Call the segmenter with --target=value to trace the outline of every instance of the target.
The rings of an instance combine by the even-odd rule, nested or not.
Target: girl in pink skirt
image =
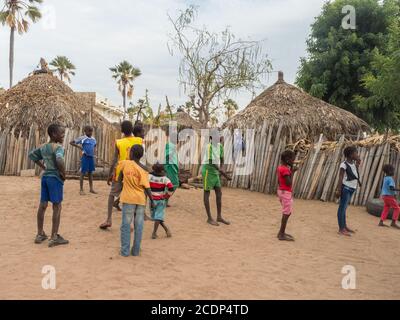
[[[287,150],[282,153],[281,158],[281,165],[277,168],[278,182],[279,184],[277,193],[282,206],[282,218],[280,230],[277,236],[279,240],[284,241],[294,241],[294,237],[286,233],[285,233],[288,220],[292,213],[293,204],[292,187],[292,181],[293,173],[298,169],[293,167],[295,158],[295,152]]]

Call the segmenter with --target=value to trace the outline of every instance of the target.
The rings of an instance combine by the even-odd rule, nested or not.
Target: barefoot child
[[[230,225],[230,222],[222,218],[222,188],[221,184],[220,175],[222,175],[228,180],[232,180],[225,172],[222,167],[223,163],[223,149],[221,146],[217,137],[212,137],[214,134],[219,136],[219,132],[214,132],[210,137],[210,142],[207,146],[206,159],[203,165],[202,170],[202,174],[204,189],[204,195],[203,199],[208,219],[206,222],[213,226],[219,226],[219,223]],[[209,199],[211,190],[215,190],[216,197],[217,211],[217,220],[215,221],[212,217],[210,207]]]
[[[356,146],[350,146],[346,147],[344,151],[345,161],[341,163],[340,167],[339,178],[339,183],[336,192],[336,196],[340,199],[338,211],[338,215],[339,235],[350,236],[355,232],[348,227],[346,221],[346,211],[349,204],[352,196],[356,190],[358,186],[361,186],[361,183],[359,179],[358,164],[360,161]]]
[[[65,134],[65,130],[59,125],[53,124],[48,127],[48,134],[50,137],[50,142],[30,152],[29,157],[37,165],[44,170],[41,180],[41,196],[39,208],[37,214],[37,222],[38,232],[35,241],[36,244],[40,244],[49,238],[43,230],[45,212],[48,206],[48,202],[53,203],[53,212],[51,237],[48,244],[49,248],[70,243],[58,234],[60,222],[61,208],[61,204],[63,200],[63,187],[65,179],[64,150],[62,146]]]
[[[384,202],[384,207],[382,212],[380,221],[379,226],[387,226],[383,223],[385,222],[388,216],[390,209],[393,209],[392,221],[391,225],[393,228],[400,229],[397,223],[399,216],[400,208],[396,198],[396,191],[400,191],[400,190],[395,188],[396,185],[393,177],[394,175],[395,169],[392,165],[388,164],[383,167],[383,171],[385,175],[381,192],[381,196]]]
[[[160,224],[165,231],[168,238],[170,238],[172,235],[168,227],[164,222],[167,200],[171,197],[174,192],[174,186],[170,180],[165,174],[164,167],[162,164],[155,164],[152,168],[153,170],[149,177],[150,181],[150,186],[155,207],[151,211],[151,216],[154,221],[154,229],[152,237],[153,239],[157,239],[157,231]]]
[[[123,186],[120,199],[122,206],[121,242],[121,255],[127,257],[130,253],[134,256],[139,256],[143,230],[145,208],[146,204],[146,195],[150,200],[152,209],[154,207],[154,203],[150,187],[148,172],[143,169],[140,164],[140,160],[143,156],[144,150],[141,145],[134,145],[130,151],[130,160],[121,161],[118,167],[120,173],[119,178]],[[133,221],[134,223],[134,243],[131,251],[130,252],[131,240],[131,231],[130,226]]]
[[[297,170],[294,166],[295,157],[295,153],[291,150],[287,150],[282,153],[281,158],[281,165],[277,168],[278,182],[278,189],[277,194],[279,199],[282,206],[282,217],[280,230],[277,236],[279,240],[284,241],[294,241],[294,237],[286,233],[286,229],[287,223],[293,211],[293,202],[292,191],[293,173]]]
[[[83,195],[85,194],[83,189],[84,177],[87,173],[89,182],[90,193],[96,194],[93,187],[93,173],[95,170],[95,164],[96,144],[97,146],[96,140],[93,136],[93,127],[89,126],[85,126],[84,131],[85,135],[78,138],[70,142],[70,145],[79,149],[82,150],[81,164],[80,187],[80,194]]]

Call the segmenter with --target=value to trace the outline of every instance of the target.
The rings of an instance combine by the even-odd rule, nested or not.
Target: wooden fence
[[[47,141],[47,136],[40,136],[38,128],[34,125],[30,129],[27,138],[20,135],[16,137],[13,130],[9,131],[0,130],[0,175],[20,175],[22,170],[34,169],[35,165],[28,157],[29,152],[33,149]],[[114,143],[120,134],[112,127],[108,125],[104,125],[96,128],[94,134],[97,140],[98,164],[107,166],[112,160],[114,153]],[[69,142],[83,134],[81,129],[74,129],[66,128],[64,141],[66,172],[78,172],[80,163],[80,151],[76,148],[72,147]]]
[[[305,158],[300,160],[299,170],[294,174],[293,189],[294,197],[302,199],[310,199],[326,201],[335,201],[335,191],[339,182],[339,172],[340,164],[344,159],[343,152],[345,147],[351,144],[356,145],[362,162],[359,170],[362,187],[358,188],[352,199],[352,205],[365,205],[368,199],[379,196],[383,178],[382,168],[384,164],[389,163],[394,165],[396,169],[395,176],[399,185],[400,154],[397,149],[393,148],[389,142],[384,142],[374,145],[364,145],[363,140],[345,141],[344,136],[330,148],[324,148],[329,142],[324,142],[321,134],[319,141],[312,145]],[[272,130],[265,125],[260,132],[255,132],[253,145],[247,147],[248,158],[244,161],[247,165],[253,161],[253,169],[250,175],[234,175],[232,181],[226,184],[230,187],[247,189],[268,194],[275,194],[278,187],[278,182],[276,170],[280,162],[280,155],[288,146],[284,137],[280,138],[281,127],[280,126],[272,142]],[[227,170],[240,173],[236,165],[230,165]],[[233,152],[228,145],[226,152]]]
[[[280,155],[287,147],[287,143],[284,137],[280,137],[282,126],[275,132],[265,124],[259,131],[254,132],[254,143],[248,143],[246,152],[245,161],[247,167],[252,169],[246,173],[246,167],[236,164],[227,164],[227,171],[233,172],[233,179],[225,185],[234,188],[240,188],[268,194],[276,193],[278,183],[276,173],[276,169],[280,162]],[[326,148],[321,135],[320,140],[311,146],[306,157],[302,161],[294,177],[294,197],[304,199],[313,199],[325,201],[334,201],[336,188],[338,183],[339,167],[343,159],[343,149],[350,143],[342,137],[333,148]],[[358,141],[353,141],[358,147],[361,160],[360,175],[362,187],[358,189],[351,202],[356,205],[365,205],[368,199],[378,196],[383,179],[382,168],[384,164],[389,163],[395,165],[397,181],[399,184],[400,153],[387,142],[366,146]],[[44,137],[40,137],[38,129],[32,126],[27,138],[21,137],[15,137],[14,132],[0,131],[0,175],[19,175],[22,170],[33,169],[34,165],[28,158],[29,151],[46,141]],[[195,159],[195,163],[180,164],[180,169],[189,171],[192,176],[197,176],[200,172],[205,147],[208,139],[198,133],[177,145],[180,158],[186,152],[194,152],[191,159]],[[112,161],[114,150],[114,143],[120,134],[115,128],[108,126],[95,128],[95,134],[98,144],[98,163],[108,166]],[[83,133],[80,129],[67,129],[64,143],[66,159],[66,168],[68,172],[79,172],[80,151],[70,146],[69,142]],[[146,150],[153,152],[155,144],[159,146],[155,156],[161,161],[165,157],[161,154],[167,140],[166,135],[161,135],[156,131],[147,129],[146,142]],[[225,139],[225,154],[228,159],[233,152],[232,138],[228,135]],[[192,138],[189,150],[183,145]]]

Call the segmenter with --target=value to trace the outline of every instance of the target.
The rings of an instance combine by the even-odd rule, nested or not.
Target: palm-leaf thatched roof
[[[298,88],[285,82],[283,78],[283,73],[279,72],[279,80],[251,102],[247,107],[225,123],[224,128],[234,129],[237,128],[242,129],[260,127],[265,121],[270,125],[277,129],[282,124],[283,133],[290,139],[298,139],[307,138],[311,140],[322,133],[327,139],[334,140],[337,136],[342,134],[351,135],[356,135],[360,132],[370,131],[369,126],[362,120],[349,112],[325,102],[310,95]]]
[[[178,128],[189,128],[197,130],[203,129],[201,123],[192,118],[189,114],[181,109],[177,109],[179,110],[174,114],[171,120],[169,116],[160,120],[160,126],[163,127],[168,126],[170,121],[174,121],[178,123],[177,124]]]
[[[4,130],[9,130],[14,129],[15,135],[20,133],[27,135],[31,126],[36,125],[39,129],[43,133],[51,123],[58,123],[70,128],[81,128],[86,121],[86,125],[90,118],[90,106],[82,99],[69,87],[63,82],[51,74],[43,73],[29,76],[19,83],[4,93],[0,95],[0,128]],[[107,120],[93,111],[92,118],[92,122],[95,127],[101,124],[108,124]]]

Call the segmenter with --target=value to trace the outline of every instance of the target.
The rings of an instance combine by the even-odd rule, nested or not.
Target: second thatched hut
[[[251,141],[245,141],[247,146],[246,159],[242,169],[236,164],[229,167],[234,173],[234,177],[228,186],[248,189],[266,193],[275,193],[277,188],[276,169],[280,161],[280,155],[288,146],[300,141],[311,143],[321,142],[325,140],[335,141],[342,137],[350,139],[356,139],[363,136],[363,132],[369,132],[370,128],[365,122],[349,112],[311,96],[295,86],[288,84],[284,81],[283,73],[279,72],[278,81],[253,100],[246,108],[224,124],[224,129],[232,132],[236,129],[253,129],[254,137]],[[319,164],[319,159],[312,159],[310,168],[302,168],[309,171],[304,175],[305,184],[308,184],[315,164]],[[336,165],[322,158],[321,165],[316,169],[329,171],[328,165],[335,169]],[[296,193],[302,197],[306,191],[299,187],[302,191]],[[304,181],[299,181],[300,175],[297,179],[297,183],[300,187]],[[335,161],[341,161],[340,156]]]

